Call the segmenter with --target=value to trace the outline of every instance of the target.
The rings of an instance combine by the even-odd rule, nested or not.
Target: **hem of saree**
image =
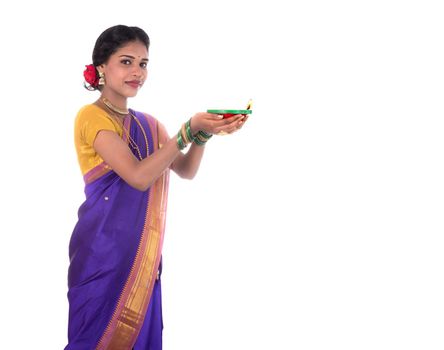
[[[143,231],[133,264],[112,316],[96,347],[97,350],[108,349],[131,349],[134,345],[144,321],[153,290],[161,257],[166,211],[166,203],[168,183],[168,172],[166,172],[150,187]],[[158,145],[158,133],[152,132],[153,141],[154,145]],[[153,131],[156,127],[148,120],[149,127]]]

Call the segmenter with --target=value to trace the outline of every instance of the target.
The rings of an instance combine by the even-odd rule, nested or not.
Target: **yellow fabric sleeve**
[[[118,122],[109,115],[106,111],[95,105],[91,104],[81,108],[76,117],[75,122],[74,133],[75,145],[79,164],[83,175],[95,167],[103,162],[103,159],[98,155],[93,146],[96,137],[100,130],[106,130],[113,131],[122,136],[122,129]]]

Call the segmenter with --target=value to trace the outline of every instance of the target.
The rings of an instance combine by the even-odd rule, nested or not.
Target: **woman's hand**
[[[200,130],[204,131],[210,134],[229,134],[239,130],[248,118],[243,115],[236,115],[229,118],[224,119],[223,116],[209,113],[202,112],[194,115],[191,119],[191,131],[193,135],[197,133]]]

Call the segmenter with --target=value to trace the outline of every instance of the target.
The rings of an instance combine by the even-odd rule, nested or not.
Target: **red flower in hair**
[[[99,78],[97,74],[96,69],[94,65],[90,64],[85,66],[86,68],[84,71],[84,77],[86,82],[92,87],[97,88],[98,84]]]

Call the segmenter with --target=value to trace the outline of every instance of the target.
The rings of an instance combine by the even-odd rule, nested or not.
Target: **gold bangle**
[[[187,144],[191,142],[192,141],[188,140],[186,131],[185,126],[185,122],[183,125],[182,123],[181,132],[183,140],[187,143]]]

